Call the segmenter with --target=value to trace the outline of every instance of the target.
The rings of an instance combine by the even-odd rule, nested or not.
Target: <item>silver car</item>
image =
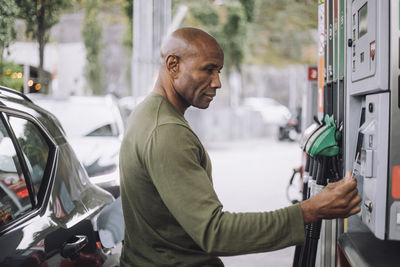
[[[27,97],[15,91],[0,86],[0,252],[0,266],[114,266],[119,264],[119,253],[112,253],[112,248],[121,241],[124,226],[120,201],[114,201],[112,195],[90,182],[86,172],[69,144],[57,119],[50,113],[36,105]]]
[[[104,188],[112,193],[115,197],[119,197],[119,170],[118,157],[121,143],[124,131],[124,126],[121,114],[116,101],[111,95],[101,96],[74,96],[59,99],[43,95],[32,94],[30,96],[35,103],[54,114],[60,121],[68,139],[79,159],[83,164],[92,182]]]

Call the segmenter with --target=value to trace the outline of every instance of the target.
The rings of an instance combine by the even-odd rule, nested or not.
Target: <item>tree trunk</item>
[[[37,15],[38,22],[37,39],[39,47],[39,60],[38,75],[39,83],[41,84],[42,88],[41,92],[47,92],[47,81],[45,81],[45,77],[43,68],[44,64],[44,49],[46,44],[45,35],[46,28],[45,23],[45,12],[44,5],[42,2],[41,4],[38,16]]]
[[[44,38],[45,32],[44,12],[45,12],[44,8],[44,4],[42,3],[40,7],[39,13],[37,19],[38,17],[38,29],[37,36],[39,47],[39,69],[42,70],[43,68],[43,64],[45,40]]]
[[[43,39],[39,40],[38,39],[39,47],[39,69],[42,70],[43,70],[43,68],[44,62],[43,64],[44,58],[44,50],[45,44]]]

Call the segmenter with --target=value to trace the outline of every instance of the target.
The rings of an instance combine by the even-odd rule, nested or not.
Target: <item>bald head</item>
[[[222,49],[217,42],[214,37],[203,31],[199,29],[190,27],[184,27],[175,31],[165,39],[161,48],[161,59],[163,63],[168,56],[172,55],[180,57],[189,57],[196,54],[200,53],[206,49],[211,48],[215,48],[222,53]]]
[[[167,37],[162,46],[161,51],[161,64],[158,78],[153,91],[166,97],[170,103],[183,113],[189,106],[193,106],[204,109],[208,107],[210,103],[216,95],[216,90],[221,87],[219,73],[223,66],[224,57],[222,49],[214,38],[204,31],[194,28],[185,27],[177,30]]]

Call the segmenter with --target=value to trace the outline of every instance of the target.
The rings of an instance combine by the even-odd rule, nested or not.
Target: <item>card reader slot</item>
[[[364,134],[359,131],[358,134],[356,150],[355,156],[355,160],[356,160],[358,164],[361,164],[360,157],[358,157],[356,156],[361,154],[361,149],[363,141],[364,135]],[[360,127],[364,124],[365,120],[365,107],[363,107],[361,113],[360,119],[360,123],[359,127]]]

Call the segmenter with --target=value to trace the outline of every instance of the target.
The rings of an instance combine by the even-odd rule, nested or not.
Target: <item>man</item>
[[[292,206],[271,212],[249,213],[231,213],[224,211],[213,188],[211,174],[211,162],[203,146],[184,118],[184,112],[190,105],[202,109],[207,108],[221,86],[219,74],[223,66],[224,55],[222,50],[214,38],[201,30],[193,28],[181,28],[168,37],[161,49],[161,65],[158,79],[153,91],[131,114],[120,154],[121,195],[126,228],[121,258],[121,266],[224,266],[218,256],[235,255],[268,251],[302,243],[304,239],[304,224],[324,218],[346,217],[359,212],[360,197],[357,192],[355,179],[345,179],[329,186],[314,198]]]

